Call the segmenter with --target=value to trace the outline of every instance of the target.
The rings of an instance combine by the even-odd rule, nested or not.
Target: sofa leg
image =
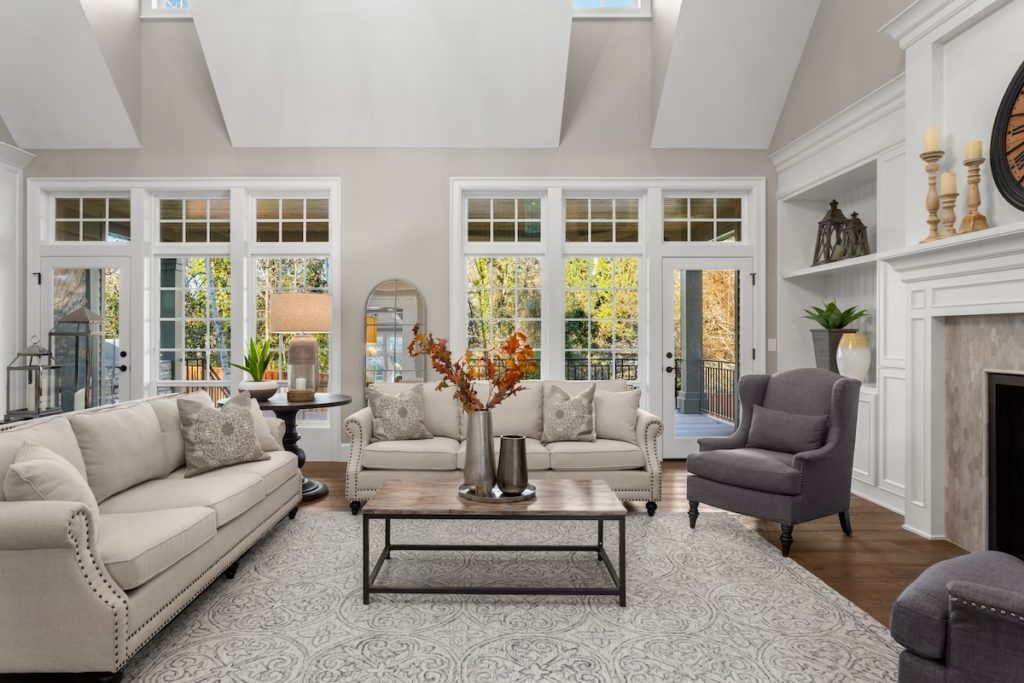
[[[350,506],[351,511],[352,515],[358,515],[362,505],[361,501],[351,501]]]
[[[224,572],[223,575],[228,579],[234,579],[236,575],[237,571],[239,567],[239,563],[236,561],[229,566]]]
[[[293,520],[296,518],[298,511],[298,506],[296,506],[289,511],[288,515],[289,519]]]
[[[689,510],[688,514],[689,518],[689,524],[691,529],[694,529],[696,524],[699,513],[698,509],[699,503],[698,501],[689,501]]]
[[[781,530],[780,539],[782,555],[784,557],[789,557],[790,550],[793,540],[792,531],[793,533],[793,525],[784,523],[781,526]]]
[[[646,503],[646,507],[648,515],[652,517],[654,516],[658,506],[655,501],[649,501]]]
[[[847,536],[852,536],[852,527],[849,514],[849,510],[844,510],[838,514],[840,524],[844,534]]]

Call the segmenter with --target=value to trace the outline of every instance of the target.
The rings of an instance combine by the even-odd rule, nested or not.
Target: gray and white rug
[[[628,608],[619,607],[615,597],[373,595],[370,606],[361,604],[361,518],[344,513],[304,512],[295,521],[285,521],[243,559],[236,579],[217,581],[129,663],[125,681],[325,682],[356,681],[592,682],[733,681],[896,681],[898,647],[878,623],[726,513],[704,513],[696,530],[691,532],[684,514],[633,515],[628,519]],[[524,558],[494,553],[394,553],[379,580],[394,584],[412,577],[441,584],[470,581],[483,585],[571,580],[576,585],[606,585],[607,575],[592,553],[532,553]],[[596,525],[573,522],[396,521],[393,528],[393,542],[593,543]],[[611,546],[616,531],[614,523],[607,530]]]

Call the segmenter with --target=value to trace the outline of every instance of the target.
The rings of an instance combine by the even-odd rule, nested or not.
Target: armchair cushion
[[[747,447],[789,453],[797,453],[815,450],[825,442],[828,425],[828,415],[806,415],[783,412],[766,408],[755,404],[747,440]]]
[[[794,495],[801,493],[800,471],[792,466],[793,454],[757,448],[738,448],[740,449],[706,451],[692,454],[688,458],[687,469],[690,474],[721,483],[753,490],[779,494]]]
[[[949,582],[965,581],[1016,592],[1024,591],[1024,563],[1009,554],[992,551],[982,551],[943,561],[928,568],[897,598],[892,611],[890,630],[894,639],[916,655],[932,659],[941,659],[945,656],[949,614]]]

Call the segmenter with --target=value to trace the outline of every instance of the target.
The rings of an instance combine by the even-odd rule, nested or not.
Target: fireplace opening
[[[1024,559],[1024,375],[989,373],[988,378],[988,446],[989,481],[989,548],[1012,554]]]

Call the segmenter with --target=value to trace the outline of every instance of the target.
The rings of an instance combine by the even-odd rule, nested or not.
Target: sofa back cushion
[[[596,433],[597,438],[614,440],[637,444],[636,428],[639,416],[640,394],[639,388],[625,391],[599,391],[595,393],[594,405]]]
[[[71,414],[68,418],[74,431],[85,465],[87,480],[100,504],[107,498],[142,482],[166,476],[167,460],[164,454],[160,421],[150,402],[136,402]]]
[[[204,390],[184,395],[174,394],[153,399],[149,403],[156,415],[160,426],[162,441],[162,453],[164,461],[164,476],[180,468],[185,466],[185,444],[180,421],[177,400],[181,398],[195,401],[206,407],[213,407],[213,400]]]
[[[626,380],[614,379],[616,380],[545,380],[543,384],[556,386],[572,396],[578,395],[590,385],[594,385],[597,392],[620,392],[632,389]]]
[[[516,434],[539,440],[543,434],[543,382],[534,380],[523,381],[525,389],[514,396],[508,397],[498,406],[492,410],[492,429],[495,437],[505,434]],[[478,382],[476,388],[482,402],[487,403],[488,382]],[[465,438],[465,424],[462,433],[462,438]],[[581,388],[576,388],[575,394],[580,392]]]
[[[461,407],[459,403],[454,400],[455,388],[449,387],[441,391],[436,391],[436,382],[427,382],[423,384],[424,421],[427,428],[432,435],[460,440],[460,421]],[[378,383],[373,385],[374,389],[382,393],[390,395],[398,395],[411,389],[414,383]]]
[[[37,419],[11,428],[0,433],[0,482],[5,477],[10,466],[24,444],[29,443],[46,448],[65,458],[82,476],[86,477],[86,467],[75,434],[66,416],[56,416],[54,417]],[[0,488],[0,500],[4,500],[3,488]]]
[[[47,448],[27,443],[22,446],[2,481],[3,495],[10,501],[62,501],[81,502],[91,509],[95,519],[99,514],[98,504],[83,475],[66,459]]]

